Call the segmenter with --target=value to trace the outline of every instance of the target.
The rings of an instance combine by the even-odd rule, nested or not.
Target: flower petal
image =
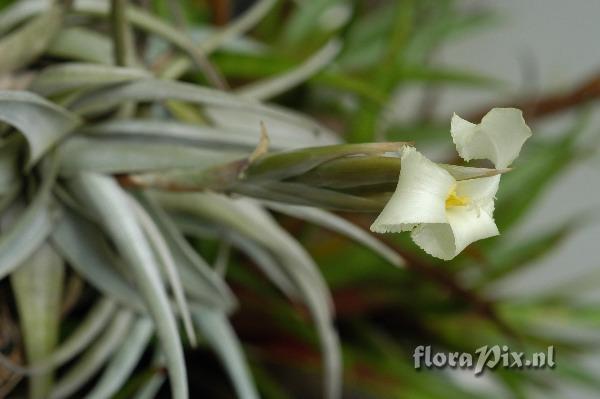
[[[424,251],[433,256],[445,260],[451,260],[463,250],[467,246],[473,242],[500,234],[492,217],[485,210],[481,211],[465,206],[462,207],[457,207],[449,208],[447,213],[449,224],[424,224],[419,226],[412,232],[411,236],[414,242],[421,247]]]
[[[521,111],[514,108],[494,108],[483,117],[481,123],[477,125],[467,121],[454,114],[451,123],[451,134],[460,156],[467,161],[474,159],[490,159],[496,168],[507,168],[518,155],[524,143],[532,134],[530,128],[526,125]]]
[[[448,209],[447,214],[450,226],[454,235],[455,255],[461,252],[467,246],[473,242],[483,239],[498,235],[499,232],[492,216],[484,209],[480,210],[467,207],[456,207]]]
[[[449,192],[456,182],[449,173],[422,155],[412,147],[407,147],[402,151],[400,178],[396,190],[381,213],[371,227],[372,231],[380,233],[405,231],[410,230],[420,223],[446,223],[445,201]]]
[[[427,253],[432,256],[445,260],[450,260],[455,257],[457,253],[454,241],[454,236],[450,225],[446,223],[437,223],[433,224],[424,224],[420,225],[413,230],[411,234],[413,241]]]
[[[459,181],[457,182],[456,191],[457,195],[461,197],[467,197],[474,203],[481,206],[490,202],[493,202],[499,187],[500,175]]]

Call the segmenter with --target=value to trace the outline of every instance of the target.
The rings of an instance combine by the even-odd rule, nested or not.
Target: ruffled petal
[[[411,234],[411,237],[415,243],[427,253],[432,256],[445,260],[450,260],[456,256],[456,249],[454,241],[454,236],[451,228],[449,224],[436,223],[438,224],[424,224],[420,225],[413,230]]]
[[[380,233],[405,231],[410,230],[420,223],[446,223],[445,201],[448,194],[456,182],[449,173],[431,161],[410,146],[403,150],[401,161],[401,170],[397,188],[381,213],[371,226],[372,231]]]
[[[414,229],[411,235],[414,242],[426,252],[435,257],[445,260],[451,260],[466,248],[470,244],[476,241],[498,235],[499,232],[493,219],[487,212],[471,208],[466,207],[452,207],[447,210],[448,224],[423,224]]]
[[[474,124],[465,120],[454,114],[451,123],[451,134],[459,155],[467,161],[474,159],[489,159],[498,168],[507,168],[519,154],[524,143],[532,134],[530,128],[526,125],[521,111],[514,108],[494,108],[485,115],[479,125]]]

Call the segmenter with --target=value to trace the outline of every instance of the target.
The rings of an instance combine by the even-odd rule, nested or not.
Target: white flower
[[[452,259],[472,242],[500,234],[493,219],[494,199],[499,185],[500,175],[458,181],[447,169],[431,161],[411,147],[406,147],[401,154],[401,169],[397,188],[381,213],[372,225],[371,230],[378,233],[409,231],[414,242],[431,255],[446,260]],[[452,135],[460,155],[465,159],[478,158],[488,158],[499,168],[507,167],[517,156],[524,141],[530,136],[531,132],[524,122],[520,111],[515,109],[493,109],[483,119],[481,125],[475,125],[461,119],[455,115],[452,120]],[[469,168],[454,167],[462,175],[468,175]]]

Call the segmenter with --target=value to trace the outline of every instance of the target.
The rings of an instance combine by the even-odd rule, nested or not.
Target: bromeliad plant
[[[1,355],[1,365],[18,377],[28,377],[30,398],[64,398],[79,394],[94,398],[110,398],[126,386],[135,397],[153,397],[166,378],[158,371],[138,385],[126,383],[149,348],[153,348],[152,370],[166,369],[173,398],[188,398],[188,374],[183,351],[203,341],[214,349],[226,369],[240,398],[251,399],[259,397],[239,342],[228,320],[239,302],[226,282],[223,257],[218,257],[213,268],[189,239],[218,240],[221,254],[232,247],[244,253],[291,300],[305,305],[313,319],[322,350],[325,398],[341,397],[342,358],[338,336],[334,326],[332,297],[313,259],[294,237],[277,223],[270,210],[296,217],[343,234],[366,246],[397,267],[405,263],[399,253],[330,210],[381,213],[371,228],[377,232],[412,231],[412,239],[430,255],[451,260],[472,242],[499,233],[493,220],[494,198],[500,179],[530,134],[518,109],[494,109],[477,126],[454,116],[450,132],[463,159],[490,159],[495,168],[472,168],[433,163],[406,142],[344,143],[335,133],[310,117],[263,102],[311,78],[359,94],[363,101],[383,102],[390,94],[383,80],[375,93],[337,71],[320,72],[340,53],[339,41],[332,40],[306,62],[287,72],[227,91],[218,69],[205,58],[218,49],[227,48],[216,64],[226,70],[228,58],[263,55],[262,44],[240,36],[276,6],[277,1],[263,0],[223,30],[207,30],[199,42],[147,11],[120,0],[59,2],[33,0],[16,2],[0,14],[0,73],[12,90],[0,92],[0,119],[3,123],[0,156],[2,235],[0,239],[0,277],[5,291],[9,280],[18,312],[26,363]],[[60,321],[82,290],[97,291],[85,319],[67,331]],[[371,129],[371,103],[357,116],[360,128]],[[178,80],[190,70],[201,72],[204,85]],[[302,17],[288,36],[291,43],[302,37]],[[360,140],[365,131],[353,131],[351,138]]]

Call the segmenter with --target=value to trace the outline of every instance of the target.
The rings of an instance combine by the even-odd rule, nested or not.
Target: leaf
[[[215,307],[227,312],[231,311],[237,304],[236,298],[222,278],[216,273],[187,241],[164,210],[149,196],[140,194],[138,198],[156,224],[167,243],[181,274],[184,287],[189,296],[209,306]]]
[[[236,89],[235,93],[245,97],[260,100],[265,100],[276,96],[304,82],[323,68],[330,64],[339,52],[342,44],[338,41],[332,40],[315,54],[293,69],[281,75],[262,81],[254,82],[240,88]]]
[[[71,360],[82,351],[86,349],[101,332],[105,329],[115,313],[116,308],[116,303],[112,300],[105,297],[100,299],[96,303],[81,322],[79,322],[76,328],[50,355],[31,365],[31,371],[35,374],[41,370],[58,367]]]
[[[274,210],[305,221],[322,226],[331,230],[339,233],[362,244],[371,249],[395,266],[401,266],[405,264],[405,260],[393,250],[374,237],[368,232],[365,231],[344,219],[332,213],[317,208],[302,206],[286,205],[274,202],[265,202],[266,206]]]
[[[262,183],[258,184],[254,183],[244,183],[242,182],[235,185],[231,191],[240,194],[258,199],[281,202],[293,205],[302,205],[323,208],[331,210],[355,212],[380,212],[388,201],[391,193],[380,193],[370,197],[364,195],[360,196],[327,189],[318,188],[303,184],[289,182]]]
[[[323,352],[326,398],[338,398],[340,393],[341,379],[341,357],[337,335],[332,324],[332,302],[327,286],[313,261],[303,248],[262,209],[255,203],[247,199],[232,200],[224,196],[211,193],[191,193],[169,194],[156,192],[152,194],[166,209],[190,214],[235,231],[260,244],[272,252],[285,271],[293,280],[311,313],[319,335]]]
[[[153,325],[150,319],[142,317],[135,321],[125,340],[121,344],[107,366],[99,380],[94,387],[85,397],[89,399],[111,399],[123,385],[124,385],[142,356],[149,342],[153,332]]]
[[[133,101],[139,102],[150,101],[176,100],[220,108],[226,108],[244,111],[250,111],[256,114],[277,119],[286,123],[308,129],[317,134],[328,131],[312,120],[288,110],[283,110],[274,106],[269,106],[218,90],[187,83],[155,79],[142,79],[137,81],[95,91],[82,96],[71,105],[71,109],[81,114],[87,115],[108,109],[124,102]]]
[[[172,313],[166,292],[160,277],[158,265],[144,234],[132,213],[126,193],[120,188],[112,178],[95,174],[88,173],[78,175],[72,183],[72,187],[77,194],[99,217],[99,221],[114,243],[133,273],[138,286],[156,326],[160,342],[165,353],[167,366],[172,386],[172,391],[174,399],[183,399],[188,397],[187,378],[182,346],[178,333],[175,317]],[[105,204],[112,204],[108,208]]]
[[[29,158],[26,165],[29,170],[46,153],[76,127],[80,122],[76,116],[37,95],[28,92],[0,91],[0,120],[18,129],[26,137],[30,149]]]
[[[223,313],[206,309],[199,309],[197,308],[193,310],[194,320],[201,334],[217,354],[227,371],[236,391],[237,395],[240,399],[258,399],[259,395],[255,387],[246,362],[241,345],[229,322]]]
[[[295,284],[291,278],[268,250],[252,241],[248,240],[237,234],[231,233],[230,238],[235,246],[245,253],[286,296],[293,300],[300,300],[301,296]],[[190,227],[193,229],[194,222],[190,220]]]
[[[145,210],[133,197],[129,197],[131,207],[137,219],[156,255],[159,261],[162,265],[173,294],[182,319],[187,336],[192,347],[196,347],[197,344],[187,300],[184,293],[180,275],[174,259],[166,240],[161,233],[151,217]]]
[[[8,73],[18,69],[26,65],[40,56],[49,44],[51,40],[60,28],[63,18],[63,11],[61,6],[54,6],[45,13],[36,17],[22,27],[0,39],[0,58],[2,61],[0,64],[0,75]]]
[[[114,57],[113,54],[113,45],[109,38],[95,31],[81,27],[65,27],[54,37],[47,49],[47,54],[54,57],[98,64],[112,65]]]
[[[76,271],[89,283],[105,295],[118,301],[122,304],[137,310],[144,310],[144,306],[136,289],[123,278],[113,267],[119,261],[96,226],[77,215],[72,211],[65,209],[63,218],[54,228],[51,238],[55,247]]]
[[[84,89],[95,88],[145,78],[152,76],[146,71],[141,69],[133,68],[81,63],[62,63],[45,68],[37,75],[30,87],[31,90],[44,96],[49,96],[59,94],[63,92],[75,89]]]
[[[122,310],[116,314],[111,323],[99,339],[84,354],[54,386],[49,396],[50,399],[62,399],[72,397],[72,395],[94,376],[95,373],[103,366],[110,356],[118,347],[125,338],[131,325],[133,318],[133,312]]]
[[[58,342],[64,274],[64,262],[49,245],[44,244],[31,255],[16,271],[11,274],[11,282],[19,314],[20,325],[23,335],[28,362],[35,363],[51,354]],[[29,397],[33,399],[46,397],[51,387],[53,378],[53,370],[49,369],[42,373],[35,374],[30,376],[30,393]]]
[[[42,184],[33,201],[6,230],[0,237],[0,280],[10,273],[34,253],[35,250],[41,246],[48,236],[53,228],[58,216],[56,208],[54,209],[50,199],[50,189],[54,183],[55,173],[56,166],[51,166],[49,175],[45,176]]]
[[[191,168],[198,169],[207,168],[246,157],[248,151],[234,151],[228,152],[188,146],[147,142],[143,140],[121,140],[104,137],[72,137],[63,144],[60,149],[62,162],[61,167],[61,175],[70,176],[83,171],[115,174],[140,172],[167,169],[180,169]]]
[[[249,126],[244,129],[232,129],[167,121],[156,119],[131,119],[129,120],[114,120],[91,126],[85,128],[81,133],[102,137],[118,138],[124,141],[136,138],[144,139],[145,142],[155,142],[172,143],[182,145],[190,145],[216,149],[235,149],[254,150],[260,138],[260,131],[259,126]],[[285,148],[304,147],[315,141],[310,135],[305,138],[283,134],[279,131],[273,131],[269,136],[271,148],[283,149]]]

